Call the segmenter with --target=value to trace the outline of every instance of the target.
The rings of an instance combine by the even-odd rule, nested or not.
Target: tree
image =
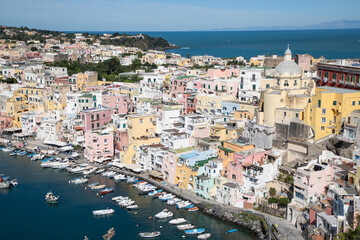
[[[269,193],[271,197],[274,197],[275,196],[277,192],[275,188],[271,187],[269,190]]]
[[[31,51],[33,52],[37,52],[38,50],[39,49],[35,47],[31,47]]]
[[[278,204],[283,206],[287,206],[290,202],[291,201],[287,198],[281,198],[278,200]]]

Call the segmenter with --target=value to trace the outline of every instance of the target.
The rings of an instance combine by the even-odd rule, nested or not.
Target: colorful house
[[[91,162],[97,161],[100,162],[106,158],[112,158],[114,154],[113,134],[111,133],[89,131],[85,133],[85,147],[84,154],[85,158]]]

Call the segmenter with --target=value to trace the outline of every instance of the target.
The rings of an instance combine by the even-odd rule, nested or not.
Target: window
[[[285,80],[284,85],[285,86],[289,86],[288,80]]]
[[[320,109],[321,105],[321,100],[318,100],[318,106]]]
[[[266,89],[270,87],[270,84],[266,84]]]
[[[328,78],[329,74],[328,72],[325,72],[325,78]]]
[[[252,85],[252,90],[256,91],[254,90],[256,90],[256,85]]]
[[[94,123],[92,123],[92,129],[94,129]]]
[[[324,126],[321,126],[321,129],[322,131],[326,129],[325,128]]]
[[[322,114],[326,114],[326,108],[322,108]]]
[[[123,124],[123,128],[126,128],[126,124]]]
[[[326,123],[326,117],[322,117],[321,119],[321,123]]]
[[[347,77],[347,82],[351,82],[350,81],[351,76],[349,74]]]
[[[284,117],[288,114],[286,112],[283,113]]]
[[[297,113],[295,113],[295,117],[298,118],[299,118],[299,114]]]
[[[356,102],[354,101],[352,101],[352,106],[355,106]]]
[[[337,101],[333,101],[333,105],[336,106],[337,105]]]
[[[243,85],[240,85],[240,89],[243,89]]]
[[[345,76],[343,73],[341,76],[341,81],[344,82]]]
[[[334,80],[332,81],[336,81],[337,79],[337,73],[333,73],[332,79]]]
[[[99,121],[97,124],[97,128],[101,127],[100,126]]]
[[[295,78],[294,83],[294,84],[292,85],[297,86],[297,80]]]
[[[140,122],[141,123],[143,123],[143,119],[141,117]]]
[[[107,143],[107,139],[104,139],[104,143],[106,144]]]

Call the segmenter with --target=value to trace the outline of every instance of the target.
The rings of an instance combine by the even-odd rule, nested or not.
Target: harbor
[[[8,207],[3,211],[5,218],[0,219],[0,224],[5,224],[10,227],[5,229],[3,233],[4,239],[37,239],[37,233],[41,232],[42,238],[63,239],[83,239],[85,235],[90,239],[98,239],[109,229],[114,227],[116,234],[114,239],[138,239],[139,233],[159,231],[161,235],[159,239],[180,239],[185,235],[185,239],[196,239],[197,235],[185,234],[184,230],[179,230],[176,226],[168,223],[171,219],[183,218],[198,229],[205,229],[206,233],[211,233],[211,239],[253,239],[257,237],[249,230],[234,224],[227,223],[204,214],[200,211],[190,212],[186,209],[177,209],[175,205],[170,206],[164,201],[154,199],[146,194],[139,194],[138,189],[125,181],[116,181],[99,173],[88,176],[88,183],[74,184],[68,182],[82,176],[64,170],[40,167],[42,161],[31,161],[29,157],[23,156],[10,156],[5,152],[0,152],[0,169],[3,174],[18,178],[19,185],[9,189],[1,189],[0,194],[0,205]],[[117,196],[123,196],[132,199],[139,208],[130,211],[119,206],[111,199]],[[100,190],[91,190],[89,184],[96,182],[109,188],[114,188],[114,192],[106,194],[100,194]],[[50,190],[60,197],[57,205],[49,204],[44,201],[44,195]],[[165,209],[170,211],[175,215],[171,218],[153,220],[151,218]],[[114,213],[110,215],[94,217],[93,210],[114,209]],[[231,229],[238,229],[238,231],[227,234]],[[21,224],[23,231],[16,231]],[[54,231],[58,234],[53,235]]]

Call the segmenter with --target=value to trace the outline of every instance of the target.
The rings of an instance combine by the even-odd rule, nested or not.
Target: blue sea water
[[[328,59],[345,58],[360,58],[360,29],[343,29],[339,30],[294,30],[272,31],[203,31],[181,32],[141,32],[156,37],[162,37],[172,43],[182,48],[169,50],[168,52],[180,53],[183,57],[198,55],[212,55],[218,57],[231,57],[242,56],[247,59],[260,54],[272,54],[283,55],[286,48],[289,43],[293,54],[302,54],[307,53],[315,57],[323,56]],[[93,33],[114,33],[108,31],[90,32]],[[135,34],[139,32],[126,32],[129,34]]]
[[[178,210],[163,203],[160,200],[138,195],[136,190],[131,185],[124,183],[116,183],[112,180],[98,175],[91,177],[90,182],[96,181],[109,187],[115,187],[115,192],[101,197],[96,195],[97,191],[85,190],[85,185],[77,186],[68,183],[69,180],[74,179],[75,175],[62,171],[51,169],[42,169],[39,162],[32,162],[26,157],[12,157],[0,151],[0,173],[18,179],[19,185],[9,190],[0,190],[0,240],[26,240],[49,239],[53,240],[76,239],[84,239],[85,234],[91,240],[100,238],[109,228],[114,227],[116,232],[114,240],[138,239],[138,233],[146,231],[160,230],[162,235],[159,239],[173,240],[178,239],[183,239],[184,232],[168,224],[166,220],[149,221],[149,216],[153,216],[165,208],[173,211],[175,217],[184,217],[191,223],[200,228],[204,228],[212,234],[212,239],[226,239],[231,240],[240,239],[244,240],[257,239],[251,232],[236,225],[222,222],[199,211],[190,213],[185,210]],[[111,202],[111,198],[119,195],[128,196],[136,201],[140,208],[137,215],[122,208]],[[61,198],[56,206],[49,206],[45,201],[45,194],[50,190]],[[107,208],[114,208],[116,214],[106,217],[93,217],[92,211]],[[238,231],[230,234],[224,234],[228,230],[238,228]],[[197,239],[193,236],[186,236],[186,239]]]

